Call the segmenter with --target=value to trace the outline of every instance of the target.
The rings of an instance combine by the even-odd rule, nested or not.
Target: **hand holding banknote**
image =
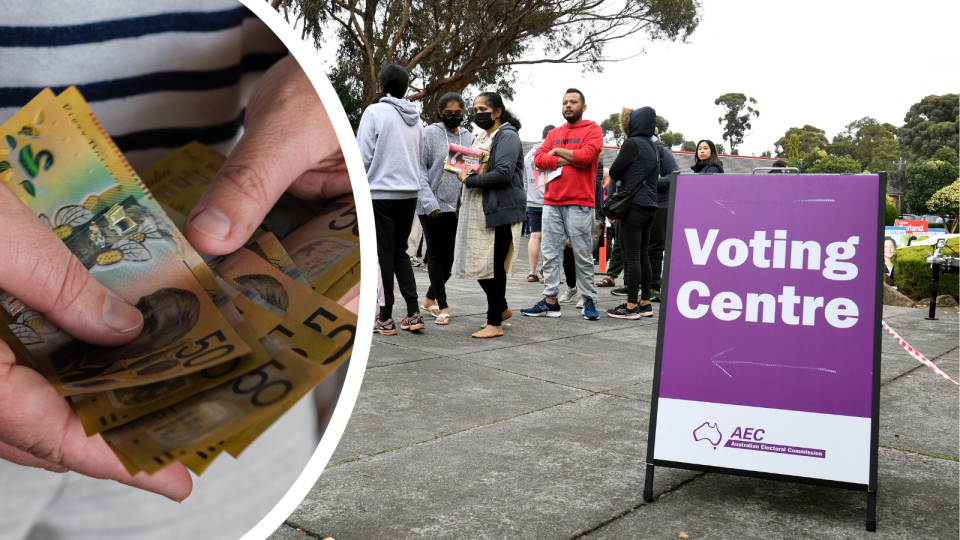
[[[96,345],[117,346],[138,338],[143,326],[143,317],[139,311],[94,279],[62,241],[33,215],[9,189],[1,188],[0,196],[0,287],[41,312],[52,322],[73,336]],[[72,471],[96,478],[109,479],[160,494],[177,501],[185,499],[192,489],[192,480],[184,466],[176,464],[150,476],[143,473],[131,476],[100,436],[87,437],[76,413],[41,374],[28,367],[16,364],[13,352],[0,340],[0,458],[22,465],[59,472]]]
[[[251,96],[244,121],[244,134],[207,190],[187,217],[184,235],[199,252],[214,255],[231,253],[244,244],[282,194],[289,189],[290,194],[305,200],[332,199],[351,191],[349,177],[337,137],[323,105],[308,78],[293,57],[288,56],[270,68],[259,82]]]

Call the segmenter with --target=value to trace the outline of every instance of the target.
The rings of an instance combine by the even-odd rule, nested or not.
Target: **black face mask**
[[[475,113],[474,121],[478,127],[485,130],[490,129],[496,123],[492,118],[492,113],[488,112],[482,113]]]
[[[447,113],[442,115],[442,121],[445,126],[450,129],[453,129],[461,125],[463,120],[463,113],[457,113],[453,114]]]

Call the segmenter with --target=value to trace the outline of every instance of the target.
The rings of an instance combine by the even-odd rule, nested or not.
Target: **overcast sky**
[[[720,143],[723,131],[718,121],[723,112],[713,101],[724,93],[739,92],[756,99],[760,114],[739,150],[742,156],[774,150],[773,144],[791,127],[809,124],[825,130],[830,139],[852,121],[868,116],[899,126],[910,106],[929,94],[960,93],[960,50],[955,26],[960,17],[960,1],[913,0],[909,2],[824,1],[780,2],[753,0],[703,0],[702,21],[687,43],[650,43],[643,34],[619,41],[610,53],[626,55],[643,45],[647,53],[624,62],[606,64],[604,74],[584,77],[579,66],[548,65],[522,66],[514,100],[506,104],[523,120],[522,140],[538,140],[543,126],[562,122],[561,105],[563,90],[573,85],[585,93],[588,109],[585,117],[598,122],[624,107],[652,106],[670,122],[670,128],[693,140],[708,138]]]
[[[602,76],[583,77],[578,66],[523,66],[524,80],[510,104],[523,122],[522,139],[538,139],[543,125],[562,123],[560,108],[564,88],[576,85],[586,96],[588,110],[585,116],[597,122],[624,107],[652,106],[670,122],[670,130],[682,132],[686,139],[708,138],[720,143],[723,130],[718,121],[723,109],[713,101],[723,93],[738,92],[757,99],[760,116],[752,121],[753,127],[740,148],[741,156],[775,150],[773,144],[791,127],[809,124],[825,130],[830,139],[849,123],[866,115],[899,126],[910,106],[929,94],[960,93],[960,50],[956,30],[960,1],[867,2],[810,0],[803,2],[777,2],[753,0],[704,0],[702,21],[687,43],[646,43],[646,54],[631,60],[607,65]],[[617,46],[627,51],[643,42],[624,43]]]

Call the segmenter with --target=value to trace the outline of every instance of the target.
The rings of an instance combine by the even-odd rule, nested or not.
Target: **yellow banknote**
[[[280,242],[273,233],[265,233],[252,239],[245,247],[253,252],[265,260],[280,271],[292,278],[309,287],[309,284],[300,271],[292,261]]]
[[[287,343],[298,352],[309,358],[332,364],[338,364],[351,354],[356,331],[356,316],[329,299],[313,292],[309,288],[290,278],[247,249],[242,248],[217,264],[214,269],[255,293],[256,298],[284,311],[281,324],[270,334]]]
[[[321,213],[283,238],[281,242],[292,260],[315,291],[322,295],[360,262],[359,237],[359,230],[353,194],[340,197],[323,209]],[[356,273],[353,281],[350,286],[359,281],[359,273]]]
[[[41,331],[26,323],[16,327],[15,332],[43,373],[63,395],[146,384],[194,372],[249,352],[249,348],[221,316],[177,254],[164,215],[139,205],[135,198],[118,192],[118,184],[49,89],[39,95],[0,128],[5,144],[18,155],[13,168],[13,183],[21,200],[53,230],[98,280],[144,312],[146,324],[140,336],[125,346],[108,348],[82,343],[44,324]],[[191,355],[200,342],[219,341],[214,354]],[[8,309],[1,314],[8,326],[18,324]]]
[[[336,368],[309,360],[270,338],[265,338],[264,344],[273,359],[267,364],[231,381],[191,397],[179,403],[103,433],[104,438],[116,452],[123,454],[126,459],[150,474],[171,463],[218,451],[234,436],[281,411],[286,411]]]
[[[187,215],[194,206],[224,162],[225,156],[195,141],[173,152],[144,172],[142,176],[145,183],[159,201],[169,206],[183,215]]]

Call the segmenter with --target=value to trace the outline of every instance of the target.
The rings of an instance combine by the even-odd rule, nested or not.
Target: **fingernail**
[[[142,315],[137,308],[129,304],[122,299],[107,293],[102,312],[103,321],[110,327],[116,331],[122,333],[130,332],[140,327],[143,320]]]
[[[218,209],[213,207],[208,207],[192,219],[191,224],[194,228],[207,235],[221,241],[226,240],[230,233],[231,225],[229,218],[223,212]]]

